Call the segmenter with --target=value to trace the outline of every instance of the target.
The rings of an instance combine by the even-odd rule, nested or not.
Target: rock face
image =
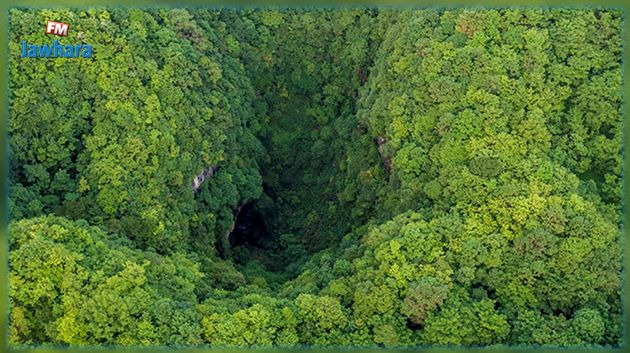
[[[386,156],[384,150],[384,146],[387,142],[387,138],[380,136],[379,135],[376,139],[376,143],[378,147],[379,154],[380,154],[383,165],[388,175],[390,174],[391,170],[391,162],[390,158]]]
[[[192,190],[196,193],[199,189],[202,183],[207,179],[211,178],[217,170],[219,168],[216,166],[212,166],[203,170],[203,171],[194,177],[192,184]]]

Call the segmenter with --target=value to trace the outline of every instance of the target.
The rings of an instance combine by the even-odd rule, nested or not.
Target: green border
[[[129,0],[125,1],[99,0],[90,1],[86,0],[49,1],[41,0],[0,0],[0,26],[5,36],[0,42],[0,62],[0,90],[6,93],[0,95],[0,156],[0,264],[0,272],[2,287],[0,287],[0,352],[23,352],[31,350],[19,349],[8,349],[8,319],[9,315],[8,300],[8,158],[9,79],[8,52],[9,29],[8,24],[8,9],[15,7],[75,7],[90,6],[195,7],[199,6],[220,7],[265,7],[269,6],[288,7],[348,7],[359,6],[410,7],[555,7],[593,7],[620,8],[623,13],[623,31],[622,36],[624,45],[622,70],[624,79],[622,99],[623,111],[623,136],[628,136],[630,124],[626,124],[627,110],[627,99],[630,88],[625,79],[625,74],[628,70],[628,35],[630,28],[630,22],[626,19],[630,3],[626,0],[555,0],[551,1],[539,0],[474,0],[470,1],[460,0],[397,0],[317,0],[313,1],[269,0],[246,1],[240,0],[215,1],[211,0],[188,0],[184,1],[166,0]],[[569,351],[593,352],[624,351],[630,331],[630,327],[627,322],[627,315],[630,303],[622,294],[623,306],[622,322],[623,336],[620,347],[572,348],[524,347],[514,347],[498,346],[482,348],[434,347],[422,347],[402,349],[350,348],[242,348],[238,349],[188,348],[176,349],[185,352],[292,352],[296,351],[319,352],[377,352],[390,351],[411,352],[418,351],[441,352],[464,351],[468,350],[490,352],[509,350],[521,352],[532,351],[540,352]],[[630,188],[630,179],[626,178],[626,167],[630,161],[630,157],[625,153],[622,166],[623,181],[622,186],[622,208],[624,215],[622,223],[623,234],[622,243],[624,251],[622,287],[622,293],[630,293],[627,268],[630,264],[630,259],[626,245],[626,225],[630,215],[630,211],[626,205],[626,201]],[[126,352],[144,351],[167,352],[176,348],[158,347],[141,349],[137,347],[103,348],[92,347],[67,349],[61,348],[42,347],[33,350],[40,352],[91,351],[103,351]],[[623,153],[628,150],[629,141],[624,138]]]

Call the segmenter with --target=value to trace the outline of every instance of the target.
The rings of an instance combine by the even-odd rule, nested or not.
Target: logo
[[[48,20],[50,21],[47,21],[46,29],[46,33],[49,34],[66,37],[68,36],[69,24],[67,23],[52,21]]]
[[[93,53],[91,44],[62,44],[56,39],[50,44],[40,44],[28,43],[26,40],[22,41],[22,50],[19,58],[91,58]],[[68,35],[70,24],[62,22],[52,21],[48,20],[46,24],[46,34],[64,37],[68,37]]]

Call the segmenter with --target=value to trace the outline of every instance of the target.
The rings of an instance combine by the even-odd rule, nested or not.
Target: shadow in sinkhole
[[[228,238],[233,261],[237,264],[246,267],[255,267],[265,271],[282,271],[282,265],[278,262],[282,262],[282,248],[277,244],[277,240],[271,232],[269,232],[263,215],[258,208],[255,200],[242,206],[236,217],[234,227]]]
[[[236,218],[234,228],[229,236],[229,243],[231,248],[242,246],[249,246],[259,248],[264,247],[263,241],[265,238],[269,238],[269,232],[267,230],[265,222],[260,212],[255,207],[254,203],[250,202],[242,207]]]
[[[259,201],[252,201],[241,208],[236,218],[234,227],[228,238],[231,251],[231,258],[245,276],[261,285],[278,286],[301,273],[301,268],[308,258],[308,255],[300,243],[299,238],[292,234],[275,234],[272,229],[268,228],[269,223],[264,220],[268,212],[261,211]]]

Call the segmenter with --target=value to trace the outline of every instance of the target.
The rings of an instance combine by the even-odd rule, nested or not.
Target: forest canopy
[[[215,9],[57,8],[10,10],[9,343],[13,346],[67,345],[354,346],[485,345],[618,346],[622,341],[622,234],[621,230],[622,96],[622,13],[611,9],[284,9]],[[50,43],[43,24],[52,19],[72,24],[65,42],[91,44],[92,58],[20,59],[21,42]]]

